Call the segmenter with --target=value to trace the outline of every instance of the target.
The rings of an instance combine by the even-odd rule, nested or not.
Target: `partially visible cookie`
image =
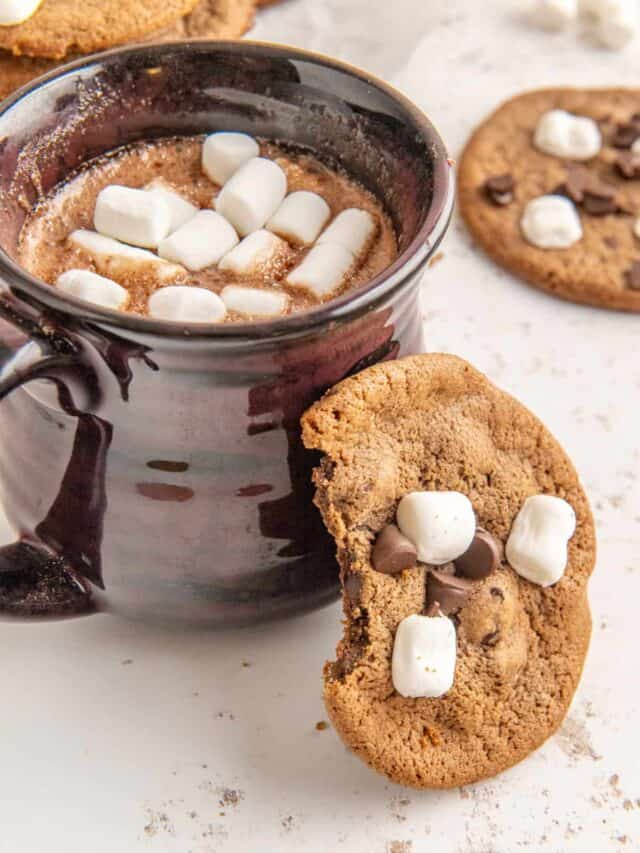
[[[256,5],[256,0],[199,0],[194,10],[155,38],[159,40],[167,40],[185,38],[209,38],[232,39],[241,37],[253,25]]]
[[[60,59],[72,53],[87,54],[131,41],[141,40],[153,32],[169,26],[194,9],[199,0],[81,0],[45,0],[33,16],[17,26],[0,26],[0,49],[8,50],[17,56],[24,55],[42,58]]]
[[[336,543],[344,593],[345,630],[335,661],[325,666],[325,702],[332,722],[347,746],[370,766],[400,784],[423,788],[448,788],[492,776],[525,758],[555,731],[563,719],[580,678],[590,636],[587,584],[595,559],[594,526],[588,503],[570,460],[548,431],[527,409],[462,360],[452,356],[432,354],[379,364],[339,384],[305,414],[302,421],[305,446],[325,454],[315,476],[317,505]],[[440,566],[432,589],[432,572],[420,561],[412,569],[390,564],[388,551],[399,534],[386,526],[395,521],[399,501],[411,491],[460,492],[471,501],[479,527],[469,565]],[[439,698],[407,698],[394,689],[392,657],[398,625],[416,614],[431,615],[435,599],[451,598],[452,572],[460,568],[469,580],[455,579],[456,595],[468,599],[455,616],[457,657],[453,687]],[[526,580],[508,564],[499,546],[505,543],[527,497],[541,493],[559,496],[575,511],[577,526],[568,546],[565,575],[555,585],[544,587]],[[373,549],[383,528],[392,535]],[[497,547],[487,550],[485,537],[492,537]]]
[[[171,27],[153,34],[148,40],[153,41],[165,41],[184,38],[240,38],[253,24],[255,9],[255,0],[198,0],[198,4],[193,12],[178,21]],[[52,60],[31,58],[26,56],[15,56],[9,52],[0,52],[0,99],[4,98],[34,78],[57,67],[62,63]]]
[[[640,262],[640,238],[634,234],[634,222],[640,214],[640,156],[634,165],[631,144],[640,137],[640,89],[547,89],[525,93],[503,104],[474,132],[462,156],[458,173],[460,211],[475,239],[496,262],[537,287],[569,301],[628,311],[640,312],[640,266],[634,276],[634,264]],[[566,187],[572,162],[539,150],[533,144],[534,132],[542,115],[555,108],[596,120],[603,140],[602,151],[573,170],[584,180],[599,184],[586,203],[576,202],[583,236],[566,249],[542,249],[528,243],[523,234],[521,222],[526,203],[544,195],[560,193],[571,196]],[[511,188],[504,193],[505,180]]]

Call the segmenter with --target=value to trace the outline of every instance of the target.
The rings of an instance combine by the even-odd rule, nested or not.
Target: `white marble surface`
[[[640,531],[638,318],[559,303],[513,280],[475,251],[458,223],[445,243],[443,260],[430,272],[423,293],[430,348],[464,355],[526,403],[545,420],[573,456],[593,500],[600,540],[599,566],[591,585],[595,632],[583,682],[563,730],[527,762],[496,779],[458,792],[418,793],[391,786],[349,755],[331,730],[316,732],[315,723],[323,718],[320,672],[338,637],[340,616],[337,606],[293,622],[243,632],[194,634],[145,629],[104,616],[73,623],[37,626],[0,625],[3,692],[0,710],[0,853],[103,853],[148,851],[152,853],[276,853],[346,851],[353,853],[512,853],[516,850],[589,853],[640,849],[639,687],[637,661]],[[524,88],[547,84],[637,84],[640,70],[640,40],[622,54],[606,53],[570,35],[549,36],[525,28],[515,2],[395,0],[293,0],[263,12],[254,37],[292,43],[342,56],[398,83],[434,118],[455,155],[472,127],[501,99]]]

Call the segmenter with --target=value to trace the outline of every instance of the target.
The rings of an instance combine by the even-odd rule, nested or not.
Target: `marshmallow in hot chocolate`
[[[109,280],[128,293],[128,300],[119,302],[122,311],[185,323],[259,322],[310,309],[374,277],[396,258],[397,247],[391,223],[377,200],[345,174],[322,164],[312,154],[286,151],[270,143],[260,143],[249,136],[224,132],[201,138],[172,139],[137,145],[95,162],[46,200],[27,222],[20,239],[20,257],[29,270],[54,285],[68,271],[84,270]],[[99,306],[101,292],[85,288],[88,300]],[[220,302],[201,301],[198,291],[211,292]],[[179,291],[156,295],[167,285],[175,285]],[[194,289],[193,300],[186,291]]]

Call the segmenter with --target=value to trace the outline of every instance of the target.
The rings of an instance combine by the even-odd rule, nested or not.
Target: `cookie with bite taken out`
[[[463,360],[449,355],[430,354],[379,364],[335,386],[302,417],[305,446],[324,454],[315,474],[316,502],[336,543],[343,587],[345,630],[335,658],[324,670],[324,699],[334,727],[349,748],[374,769],[398,783],[419,788],[450,788],[495,775],[525,758],[559,728],[580,679],[591,631],[586,587],[595,559],[595,531],[589,506],[575,470],[561,447],[534,415]]]

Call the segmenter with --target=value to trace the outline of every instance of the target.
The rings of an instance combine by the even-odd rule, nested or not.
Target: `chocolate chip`
[[[349,601],[349,604],[354,608],[359,606],[362,587],[362,579],[360,574],[356,572],[347,571],[344,577],[343,584],[344,592]]]
[[[425,615],[428,617],[434,617],[443,615],[438,601],[433,601],[428,607],[425,611]]]
[[[610,141],[612,146],[618,148],[626,149],[630,148],[635,141],[640,137],[640,122],[637,121],[634,116],[633,120],[629,123],[618,124],[615,129]]]
[[[601,215],[626,212],[620,202],[618,192],[616,187],[603,181],[596,173],[581,165],[572,164],[567,167],[567,179],[560,189],[575,203],[582,206],[585,211],[592,215]]]
[[[470,579],[479,580],[487,577],[495,571],[502,558],[502,544],[483,528],[478,527],[473,541],[468,550],[460,557],[455,560],[455,567],[458,574]]]
[[[606,198],[589,193],[585,193],[584,199],[582,205],[583,210],[588,214],[596,216],[620,213],[626,212],[614,198]]]
[[[415,566],[417,561],[417,551],[412,542],[402,534],[397,526],[389,523],[379,534],[372,551],[372,564],[377,571],[387,574],[395,574]]]
[[[627,151],[623,151],[618,154],[614,163],[620,175],[626,179],[635,179],[640,178],[640,152]]]
[[[505,598],[504,593],[500,588],[496,587],[492,587],[490,590],[491,595],[495,597],[500,598],[502,601]]]
[[[486,180],[483,186],[485,192],[489,199],[497,206],[506,206],[514,200],[515,182],[511,174],[504,174],[497,176],[491,177]]]
[[[437,601],[443,614],[447,616],[457,612],[467,601],[474,586],[473,582],[464,578],[454,576],[432,569],[427,576],[426,601],[427,609]]]
[[[631,290],[640,291],[640,261],[634,261],[626,274],[627,280],[627,285]]]

